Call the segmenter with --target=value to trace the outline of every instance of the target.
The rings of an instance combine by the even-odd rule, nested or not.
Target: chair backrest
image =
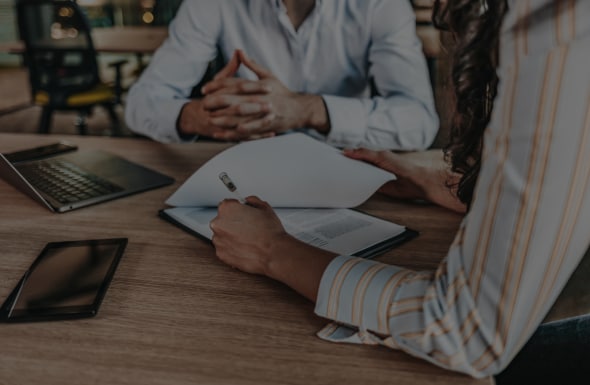
[[[153,25],[168,26],[169,24],[176,14],[179,7],[183,0],[161,0],[154,2],[153,12],[155,19],[154,17]]]
[[[100,82],[96,54],[92,41],[89,24],[85,16],[79,7],[74,1],[62,0],[18,0],[17,5],[17,14],[20,37],[25,42],[26,50],[24,58],[26,64],[29,68],[30,79],[33,95],[40,91],[45,91],[49,96],[51,104],[61,104],[70,94],[90,89]]]

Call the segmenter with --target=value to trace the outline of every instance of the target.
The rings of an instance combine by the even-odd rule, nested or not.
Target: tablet
[[[96,315],[127,244],[127,238],[118,238],[114,239],[91,240],[48,243],[17,284],[0,309],[0,321],[7,322],[40,321],[91,317]]]

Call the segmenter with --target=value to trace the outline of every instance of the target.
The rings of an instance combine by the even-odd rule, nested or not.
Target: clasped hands
[[[182,109],[179,120],[179,129],[181,133],[203,135],[222,140],[233,141],[249,140],[273,136],[278,133],[296,128],[312,126],[310,108],[320,97],[292,92],[269,71],[256,63],[244,54],[242,50],[237,50],[224,68],[217,73],[213,80],[204,85],[202,89],[203,98],[189,102]],[[258,76],[257,81],[233,77],[242,64]]]

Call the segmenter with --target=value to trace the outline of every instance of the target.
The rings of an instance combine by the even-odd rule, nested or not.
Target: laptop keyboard
[[[63,204],[73,203],[92,198],[106,195],[122,191],[122,187],[118,186],[67,161],[59,159],[40,161],[32,163],[19,165],[18,169],[31,185]]]

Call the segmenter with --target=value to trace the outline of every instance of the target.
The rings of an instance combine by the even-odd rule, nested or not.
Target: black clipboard
[[[352,256],[369,259],[373,258],[386,252],[418,236],[420,232],[406,227],[405,231],[390,238],[388,238],[371,246],[354,253]],[[212,243],[210,239],[192,228],[180,222],[166,212],[166,209],[162,209],[158,211],[158,216],[180,228],[188,233],[197,237],[211,244]],[[373,215],[361,212],[363,214],[374,217]]]

